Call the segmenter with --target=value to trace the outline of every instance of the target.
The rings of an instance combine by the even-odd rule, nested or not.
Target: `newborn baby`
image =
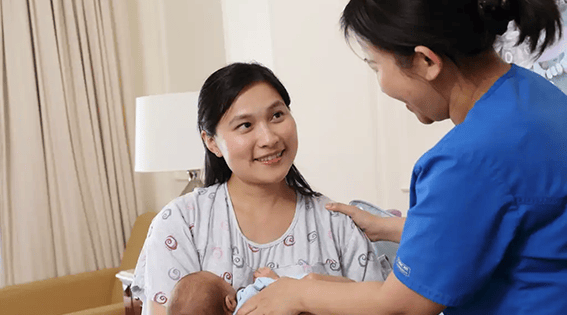
[[[236,296],[236,292],[234,288],[224,280],[218,276],[208,271],[201,271],[184,276],[179,280],[172,291],[170,304],[167,308],[167,315],[203,315],[207,314],[216,315],[226,315],[233,314],[237,306]]]
[[[276,273],[269,268],[264,267],[257,270],[254,274],[255,282],[237,291],[233,287],[220,277],[208,271],[202,271],[190,274],[180,279],[173,289],[170,304],[167,309],[167,315],[230,315],[235,313],[247,300],[278,279],[279,277]],[[332,281],[340,281],[349,282],[353,280],[345,278],[311,273],[303,276],[309,279]],[[300,313],[308,315],[310,313]]]

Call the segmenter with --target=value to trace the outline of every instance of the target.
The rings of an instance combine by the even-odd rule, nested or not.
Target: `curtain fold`
[[[7,127],[6,121],[7,119],[7,108],[3,105],[6,103],[5,70],[5,62],[3,45],[0,45],[0,72],[0,182],[7,182],[7,133],[6,135]],[[3,233],[2,228],[2,224],[0,224],[0,288],[5,286],[6,280],[5,274],[6,274],[3,257],[6,257],[4,250],[6,246],[2,246]],[[7,185],[0,185],[0,209],[7,208],[9,203],[9,194]],[[4,40],[3,27],[2,4],[0,1],[0,39]],[[10,219],[8,213],[0,212],[0,222],[8,222]]]
[[[1,179],[0,226],[2,238],[3,284],[8,285],[86,271],[117,266],[132,224],[139,213],[133,175],[132,160],[129,149],[124,107],[133,99],[123,87],[131,82],[125,82],[123,64],[125,45],[117,41],[117,35],[126,24],[127,16],[117,16],[114,7],[123,5],[120,0],[104,0],[50,1],[38,0],[18,1],[2,0],[0,4],[2,39],[2,76],[0,83],[0,113],[2,120],[0,127],[0,161]]]

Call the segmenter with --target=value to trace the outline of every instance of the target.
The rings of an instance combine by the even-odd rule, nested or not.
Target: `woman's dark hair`
[[[216,71],[207,78],[200,91],[198,103],[198,123],[199,131],[205,131],[207,135],[211,137],[215,136],[218,123],[237,97],[244,89],[257,82],[265,82],[271,85],[281,96],[286,106],[290,107],[290,98],[287,90],[271,70],[257,63],[233,63]],[[222,157],[218,157],[205,147],[205,186],[227,182],[232,172]],[[314,191],[293,164],[285,178],[288,185],[303,195],[317,196],[321,194]]]
[[[426,46],[438,55],[448,57],[457,64],[461,58],[476,55],[492,47],[497,35],[501,35],[506,31],[509,21],[514,20],[520,32],[518,45],[527,39],[532,52],[537,51],[538,56],[562,34],[562,26],[561,17],[556,0],[351,0],[344,9],[341,19],[341,26],[347,39],[353,33],[360,38],[378,48],[395,54],[400,65],[407,65],[414,53],[414,47],[421,45]],[[545,31],[545,38],[540,42],[541,31]]]

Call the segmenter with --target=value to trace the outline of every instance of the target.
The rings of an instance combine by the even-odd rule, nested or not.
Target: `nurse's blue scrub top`
[[[512,65],[511,69],[493,85],[469,112],[464,122],[456,126],[434,147],[420,158],[413,170],[410,194],[410,206],[394,268],[395,276],[408,287],[423,296],[447,307],[444,314],[567,314],[567,96],[545,79],[528,70]]]

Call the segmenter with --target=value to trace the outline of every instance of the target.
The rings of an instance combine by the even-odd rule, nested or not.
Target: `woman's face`
[[[448,104],[429,82],[418,75],[409,75],[412,69],[401,69],[396,60],[393,54],[375,49],[370,46],[365,46],[364,49],[366,57],[365,60],[370,67],[376,72],[378,82],[383,92],[393,98],[405,103],[407,109],[416,115],[419,121],[425,124],[430,124],[435,121],[440,121],[449,118]]]
[[[242,91],[222,117],[216,129],[216,136],[206,141],[208,148],[219,157],[223,157],[236,178],[244,182],[255,184],[271,184],[280,182],[284,180],[296,156],[298,144],[296,125],[295,121],[280,95],[269,83],[259,82],[253,84]]]

